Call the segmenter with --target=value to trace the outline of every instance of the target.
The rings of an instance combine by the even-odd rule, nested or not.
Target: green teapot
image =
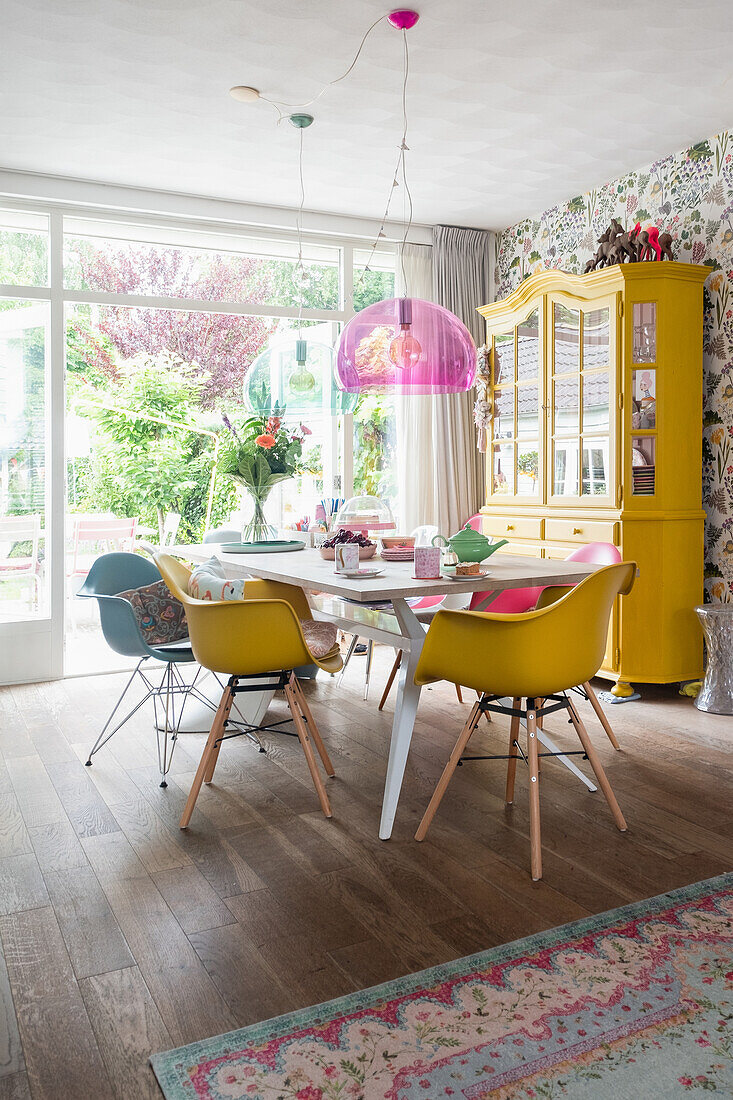
[[[501,547],[507,544],[509,540],[503,539],[497,542],[493,542],[481,533],[471,528],[470,524],[466,524],[464,528],[448,539],[438,533],[432,540],[432,546],[443,546],[456,554],[459,562],[482,562]]]

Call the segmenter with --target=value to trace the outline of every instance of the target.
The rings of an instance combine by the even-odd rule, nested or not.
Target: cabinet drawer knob
[[[514,530],[514,525],[508,524],[507,523],[506,530],[508,531],[510,531]]]
[[[583,529],[575,527],[574,529],[573,527],[573,534],[581,534]]]

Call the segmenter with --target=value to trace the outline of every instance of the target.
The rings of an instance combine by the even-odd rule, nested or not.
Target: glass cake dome
[[[337,514],[335,522],[335,530],[350,530],[367,534],[371,532],[379,533],[395,529],[395,521],[389,504],[382,499],[374,496],[365,495],[354,497],[345,502]]]

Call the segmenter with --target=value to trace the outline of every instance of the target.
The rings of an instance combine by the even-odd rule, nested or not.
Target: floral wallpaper
[[[522,280],[543,267],[580,272],[597,247],[596,240],[614,216],[624,225],[651,223],[672,234],[675,259],[685,262],[704,263],[715,268],[705,283],[704,314],[703,504],[706,511],[705,587],[707,600],[733,602],[733,130],[729,130],[545,211],[538,219],[525,219],[496,236],[495,295],[498,300],[512,291]]]

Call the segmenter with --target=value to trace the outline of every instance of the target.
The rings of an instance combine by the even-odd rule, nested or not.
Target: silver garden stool
[[[699,710],[726,715],[733,715],[733,604],[711,604],[696,607],[696,611],[704,632],[707,651],[707,666],[701,689],[695,701],[695,705]]]

